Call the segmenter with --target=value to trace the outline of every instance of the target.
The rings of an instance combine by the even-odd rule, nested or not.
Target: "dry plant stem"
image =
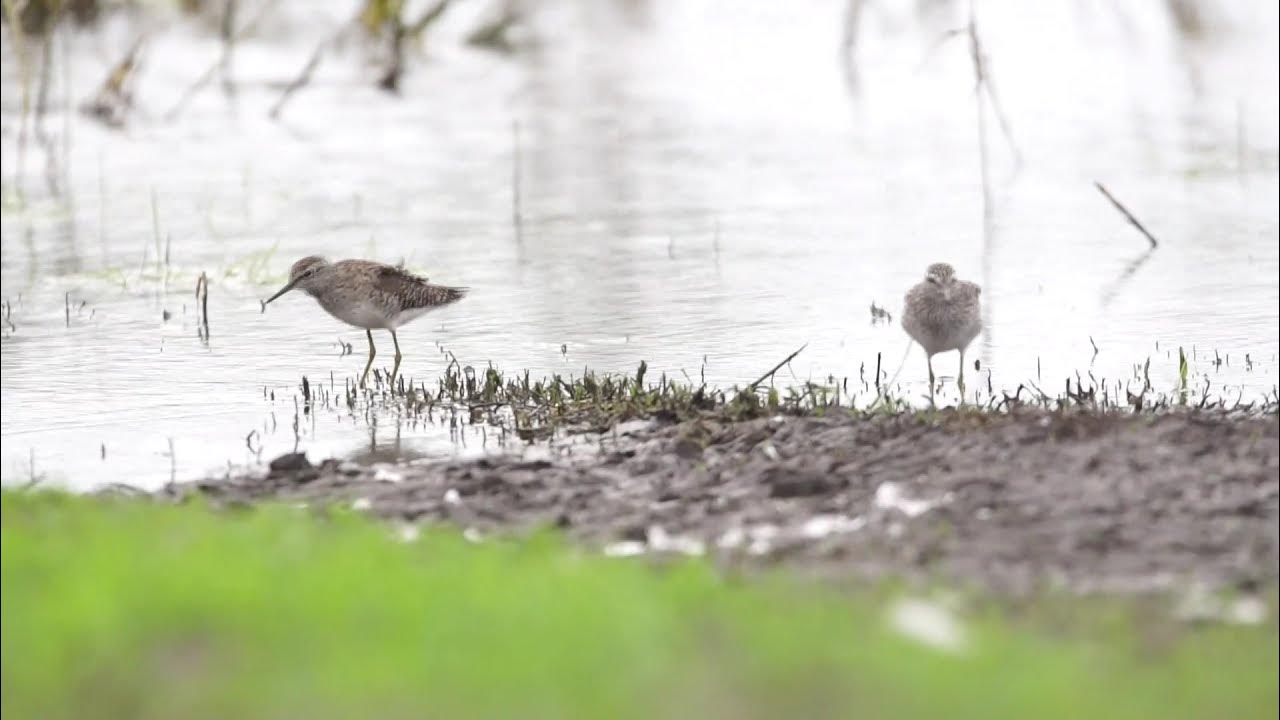
[[[1150,232],[1146,228],[1134,215],[1099,182],[1095,181],[1095,186],[1127,220],[1132,225],[1140,232],[1144,235],[1149,242],[1152,249],[1158,247],[1159,243],[1156,237]]]
[[[747,391],[752,391],[766,380],[774,376],[778,370],[785,366],[807,347],[807,342],[794,352],[793,352],[751,384],[747,386]]]

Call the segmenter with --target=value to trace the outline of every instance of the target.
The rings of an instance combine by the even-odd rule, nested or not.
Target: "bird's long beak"
[[[264,307],[267,303],[268,304],[293,289],[301,278],[288,283],[280,290],[268,299],[263,302]]]

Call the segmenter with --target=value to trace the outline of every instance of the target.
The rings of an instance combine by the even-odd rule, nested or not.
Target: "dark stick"
[[[753,390],[766,380],[770,378],[780,369],[786,365],[807,347],[807,342],[794,352],[793,352],[767,372],[747,387],[748,390]]]
[[[1152,249],[1158,247],[1159,243],[1156,237],[1119,201],[1099,182],[1095,181],[1095,186],[1132,225],[1147,238]]]

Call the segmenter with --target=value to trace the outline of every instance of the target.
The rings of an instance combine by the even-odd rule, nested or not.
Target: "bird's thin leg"
[[[934,396],[935,377],[932,365],[932,356],[928,354],[927,358],[929,382],[929,392],[931,403]]]
[[[402,355],[399,347],[396,333],[394,329],[388,329],[392,337],[395,350],[393,369],[391,375],[391,381],[393,385],[401,363]]]
[[[370,329],[366,329],[366,334],[368,342],[369,348],[368,360],[360,381],[360,388],[366,387],[366,381],[376,354],[376,351]]]
[[[964,401],[965,390],[964,371],[964,350],[960,349],[960,357],[959,370],[957,382],[960,393],[962,404]]]

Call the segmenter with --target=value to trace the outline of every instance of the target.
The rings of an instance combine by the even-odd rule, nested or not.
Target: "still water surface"
[[[35,475],[79,489],[110,481],[151,486],[255,463],[294,448],[294,394],[301,375],[341,384],[363,367],[364,338],[297,293],[260,312],[259,301],[283,282],[289,263],[306,254],[402,261],[435,281],[472,287],[467,299],[403,329],[404,372],[433,386],[451,351],[462,363],[544,374],[583,369],[688,373],[720,385],[749,382],[804,342],[809,344],[779,381],[858,376],[881,355],[890,373],[907,346],[897,318],[903,293],[932,261],[945,260],[983,286],[987,325],[973,352],[997,389],[1033,380],[1056,392],[1065,377],[1127,378],[1149,357],[1155,386],[1173,388],[1181,345],[1218,394],[1255,400],[1276,387],[1280,288],[1276,9],[1229,2],[1216,11],[1222,29],[1195,43],[1180,39],[1156,2],[1119,14],[1084,2],[984,2],[979,26],[1022,162],[988,116],[991,192],[984,209],[971,64],[962,39],[931,49],[961,15],[945,3],[925,15],[889,5],[865,19],[855,91],[838,63],[843,3],[670,2],[547,3],[534,24],[537,46],[508,57],[466,47],[463,12],[434,28],[394,98],[372,86],[376,72],[357,43],[330,57],[275,123],[266,116],[281,89],[340,19],[284,7],[236,51],[234,98],[212,83],[171,123],[162,117],[220,51],[214,32],[180,19],[153,35],[137,85],[139,112],[122,132],[64,110],[89,95],[143,21],[124,19],[57,37],[47,132],[66,159],[57,194],[46,180],[47,154],[30,145],[18,173],[20,86],[8,35],[3,50],[3,297],[12,310],[3,332],[3,480],[22,483]],[[319,413],[298,431],[311,457],[475,453],[493,449],[472,432],[459,439],[440,426],[399,426]],[[1156,251],[1093,189],[1095,179],[1108,185],[1161,239]],[[192,292],[201,271],[211,276],[208,343],[199,338]],[[924,391],[924,358],[916,349],[900,380],[915,395]],[[512,222],[513,168],[518,167],[522,223]],[[873,302],[894,314],[892,323],[873,323]],[[941,373],[954,375],[954,353],[937,361]]]

